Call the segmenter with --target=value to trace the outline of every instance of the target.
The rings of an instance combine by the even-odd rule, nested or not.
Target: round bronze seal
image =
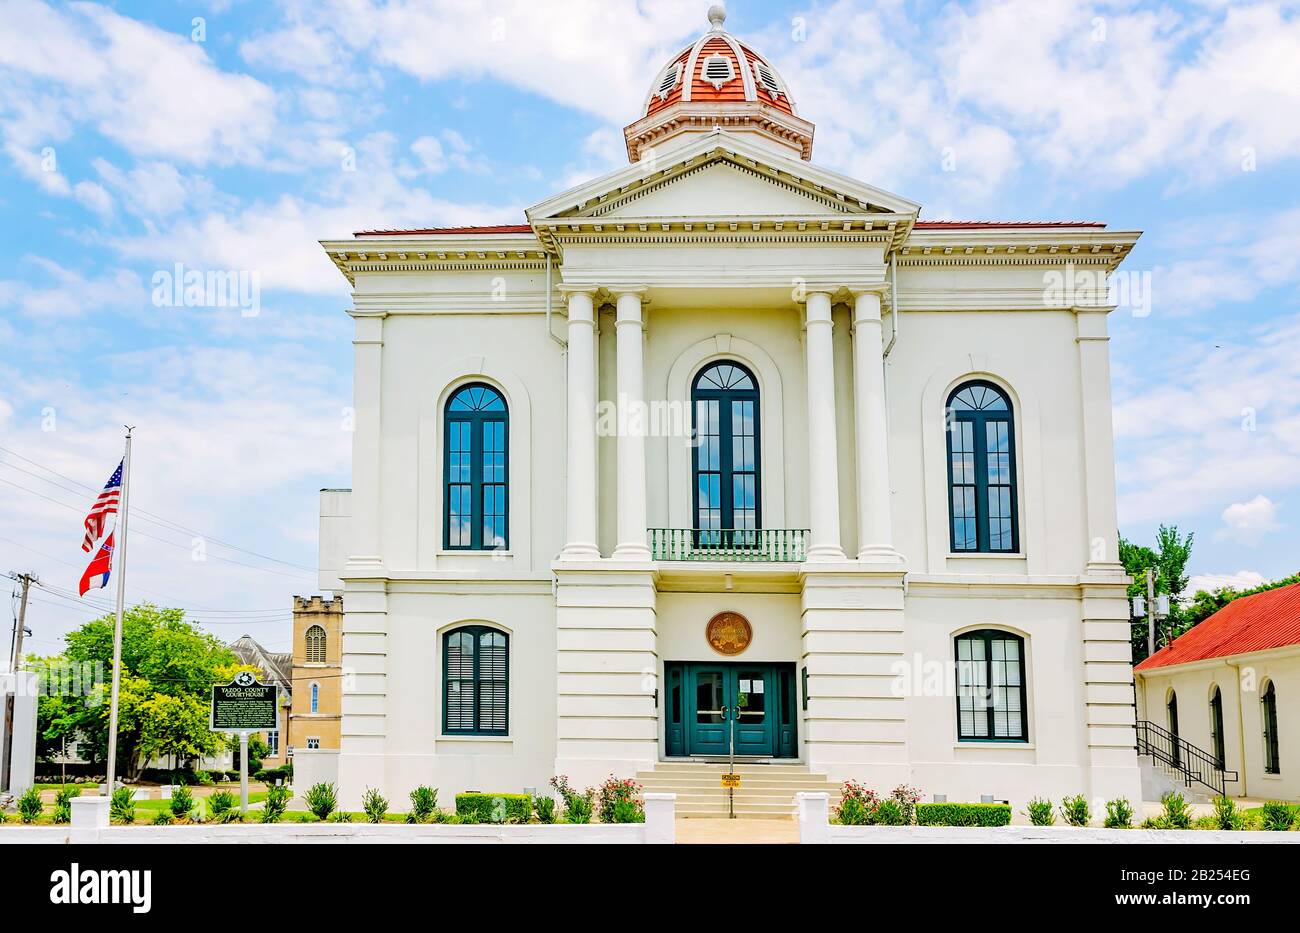
[[[706,638],[713,649],[721,654],[730,656],[739,654],[747,648],[752,640],[753,634],[751,624],[744,616],[733,611],[723,611],[711,618],[706,627]]]

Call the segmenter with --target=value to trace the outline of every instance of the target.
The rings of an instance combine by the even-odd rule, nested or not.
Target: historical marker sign
[[[262,684],[250,672],[239,672],[230,684],[212,686],[211,727],[214,731],[235,732],[262,732],[278,730],[278,686]]]

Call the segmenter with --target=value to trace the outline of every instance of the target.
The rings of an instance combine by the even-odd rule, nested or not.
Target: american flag
[[[93,504],[85,520],[85,535],[82,547],[84,552],[89,553],[96,542],[103,536],[108,515],[117,513],[121,493],[123,462],[120,463]]]

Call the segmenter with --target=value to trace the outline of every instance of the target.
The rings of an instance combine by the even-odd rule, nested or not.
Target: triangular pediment
[[[805,216],[840,216],[878,213],[916,215],[919,205],[876,188],[758,146],[737,135],[718,132],[594,180],[534,206],[527,213],[531,222],[561,219],[610,218]]]

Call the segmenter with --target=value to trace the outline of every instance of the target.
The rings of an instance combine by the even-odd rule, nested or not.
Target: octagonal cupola
[[[642,116],[624,129],[630,162],[640,161],[647,151],[668,146],[683,136],[711,132],[716,128],[747,135],[787,156],[811,159],[813,125],[798,116],[789,88],[770,61],[724,30],[726,11],[718,4],[708,10],[709,30],[681,51],[655,75],[644,102]]]

